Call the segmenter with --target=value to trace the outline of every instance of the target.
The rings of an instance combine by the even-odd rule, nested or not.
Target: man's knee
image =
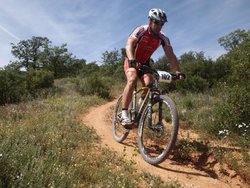
[[[130,75],[127,79],[127,83],[130,84],[135,84],[137,80],[137,76],[135,75],[131,76]]]
[[[147,87],[151,86],[151,85],[153,82],[153,78],[151,74],[144,74],[141,78],[141,80],[145,87],[146,85]]]

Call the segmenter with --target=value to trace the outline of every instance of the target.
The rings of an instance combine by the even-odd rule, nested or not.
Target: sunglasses
[[[153,20],[151,21],[157,25],[162,26],[166,23],[165,22],[157,21],[158,20]]]

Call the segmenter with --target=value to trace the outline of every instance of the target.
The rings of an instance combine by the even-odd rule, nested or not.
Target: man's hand
[[[141,64],[135,60],[128,60],[129,68],[132,68],[139,69],[139,68]]]
[[[176,74],[180,80],[182,80],[186,79],[186,75],[185,74],[178,71],[176,71]]]

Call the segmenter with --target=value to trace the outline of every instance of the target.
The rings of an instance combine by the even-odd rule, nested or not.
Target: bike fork
[[[159,104],[158,110],[158,114],[159,120],[158,124],[161,124],[162,122],[162,101],[159,101],[158,105]]]
[[[148,105],[149,109],[148,114],[148,128],[150,129],[154,129],[152,123],[153,106],[153,100],[152,93],[149,97],[149,101]],[[158,104],[159,105],[158,108],[158,121],[156,125],[158,125],[156,126],[162,125],[162,101],[159,101]]]
[[[152,98],[152,92],[150,92],[148,105],[149,109],[148,114],[148,128],[151,129],[152,129],[152,111],[153,113],[152,105],[152,101],[153,103]]]

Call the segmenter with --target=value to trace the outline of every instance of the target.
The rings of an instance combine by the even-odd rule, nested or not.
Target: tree
[[[250,45],[250,30],[247,31],[238,29],[224,37],[221,37],[219,41],[220,42],[222,46],[224,46],[226,50],[230,50],[227,54],[220,58],[220,61],[223,61],[230,65],[231,68],[230,75],[228,75],[228,81],[233,85],[241,83],[244,85],[248,82],[249,82],[250,76]]]
[[[67,44],[63,44],[60,46],[52,46],[50,40],[45,37],[32,37],[32,40],[25,40],[21,41],[16,45],[12,44],[12,53],[18,60],[10,64],[7,68],[15,69],[19,69],[23,67],[28,71],[32,69],[33,70],[44,70],[52,72],[54,74],[54,78],[60,78],[68,76],[72,76],[78,74],[85,65],[86,60],[80,60],[73,58],[71,53],[69,53],[67,48]]]
[[[159,58],[154,64],[152,63],[153,66],[157,69],[161,70],[170,71],[170,63],[168,63],[166,56],[163,56]],[[150,61],[153,62],[153,60]]]
[[[17,61],[21,66],[28,70],[32,68],[34,70],[42,68],[43,66],[39,60],[39,54],[43,51],[48,48],[50,43],[51,43],[48,38],[44,37],[35,37],[33,36],[31,40],[24,40],[20,41],[17,45],[15,45],[12,43],[11,42],[12,48],[12,50],[11,51],[14,56],[20,60],[18,61]]]
[[[84,59],[72,59],[68,65],[67,68],[68,66],[68,76],[74,76],[78,75],[83,71],[81,70],[86,69],[86,60]]]
[[[218,42],[220,42],[218,43],[226,49],[224,50],[230,51],[236,49],[241,43],[247,39],[249,39],[250,37],[250,30],[247,31],[245,30],[238,29],[236,30],[235,31],[230,33],[226,36],[219,38]]]
[[[59,47],[57,46],[48,48],[43,51],[44,52],[40,53],[40,61],[43,62],[44,68],[54,73],[54,77],[57,78],[61,78],[67,76],[67,63],[68,65],[71,61],[71,54],[68,53],[68,49],[66,48],[67,44],[63,44]]]
[[[86,64],[81,71],[81,75],[82,77],[86,77],[90,75],[95,73],[96,75],[99,71],[100,73],[100,67],[98,66],[96,62],[93,62]]]
[[[104,71],[104,74],[109,76],[114,74],[114,73],[117,68],[117,66],[121,58],[121,56],[118,50],[114,50],[110,52],[106,51],[102,54],[102,59],[103,65],[101,66],[103,71]]]
[[[184,54],[180,56],[180,60],[181,64],[184,64],[194,62],[200,62],[206,60],[205,55],[204,57],[204,52],[200,51],[202,52],[198,52],[190,51],[186,53],[184,53]]]
[[[187,79],[186,83],[190,83],[191,86],[194,82],[203,83],[205,84],[195,84],[189,88],[197,86],[199,87],[192,89],[198,91],[203,91],[209,87],[207,86],[211,87],[212,86],[214,82],[213,76],[213,70],[214,64],[212,60],[208,59],[204,56],[204,52],[197,52],[191,51],[187,53],[182,54],[180,58],[182,71],[187,75]],[[204,87],[201,86],[203,85]]]

